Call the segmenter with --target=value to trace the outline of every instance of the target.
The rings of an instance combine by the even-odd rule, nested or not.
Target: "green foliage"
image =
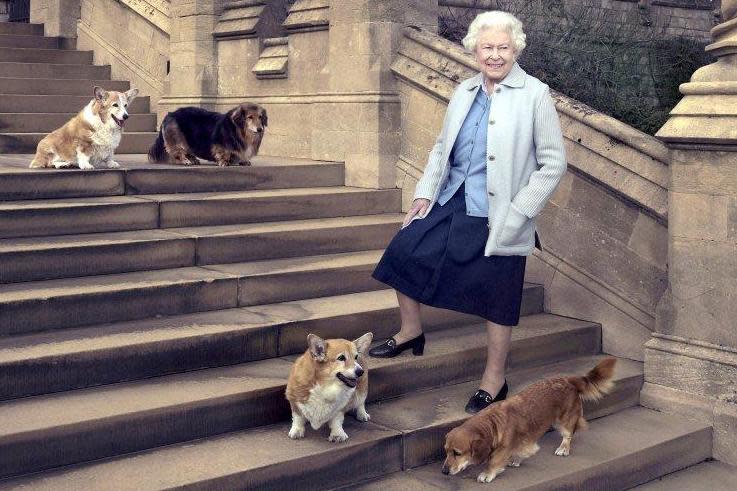
[[[678,88],[681,83],[687,82],[696,69],[714,61],[704,50],[706,42],[684,37],[669,37],[664,34],[670,19],[653,19],[641,10],[632,11],[628,14],[584,6],[567,7],[562,1],[544,2],[538,0],[514,1],[498,2],[500,8],[512,12],[524,22],[528,44],[519,61],[526,71],[562,93],[647,133],[654,134],[667,120],[668,114],[681,98]],[[469,9],[447,9],[440,18],[440,34],[451,40],[458,41],[465,36],[467,27],[477,12]]]

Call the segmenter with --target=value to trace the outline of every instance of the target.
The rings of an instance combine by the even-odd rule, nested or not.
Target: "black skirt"
[[[466,216],[464,185],[452,197],[444,206],[436,204],[426,218],[413,221],[410,225],[399,231],[389,244],[372,276],[387,285],[423,304],[479,316],[497,324],[515,326],[519,321],[526,261],[526,256],[483,256],[488,234],[487,218]]]

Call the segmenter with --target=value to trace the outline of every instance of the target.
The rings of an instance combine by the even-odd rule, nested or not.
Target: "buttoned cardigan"
[[[525,72],[516,62],[511,71],[494,89],[494,104],[489,116],[486,153],[487,159],[487,188],[489,207],[488,223],[489,233],[484,251],[484,255],[531,255],[535,242],[535,218],[545,206],[566,171],[566,162],[563,138],[557,113],[548,86]],[[414,198],[427,198],[431,205],[422,217],[418,215],[413,219],[423,219],[436,202],[450,171],[449,156],[461,127],[482,83],[482,73],[460,83],[451,96],[440,133],[431,151],[422,177],[416,186]]]

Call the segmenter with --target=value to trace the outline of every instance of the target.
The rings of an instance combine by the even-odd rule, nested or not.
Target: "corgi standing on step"
[[[94,99],[82,110],[62,127],[54,131],[42,139],[37,146],[36,154],[30,165],[31,168],[46,168],[50,167],[61,168],[71,167],[75,165],[84,170],[91,169],[98,165],[104,165],[109,168],[116,168],[120,165],[113,160],[114,152],[120,143],[125,122],[128,118],[128,108],[138,93],[138,89],[132,89],[125,92],[107,91],[99,87],[94,87]]]
[[[332,339],[324,340],[313,334],[308,335],[308,350],[297,359],[290,372],[286,388],[286,396],[292,409],[292,424],[288,436],[293,439],[303,438],[305,433],[305,423],[309,422],[313,429],[317,430],[327,422],[330,428],[329,442],[342,442],[349,439],[342,426],[345,412],[356,409],[355,418],[360,421],[368,421],[370,417],[365,408],[365,402],[368,392],[368,375],[364,357],[374,335],[369,332],[352,342],[344,339]]]

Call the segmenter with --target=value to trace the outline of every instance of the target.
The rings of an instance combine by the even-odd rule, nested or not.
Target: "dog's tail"
[[[575,386],[580,396],[582,400],[599,401],[604,395],[610,392],[613,387],[613,383],[612,379],[616,362],[616,358],[608,358],[603,360],[599,363],[583,377],[569,377],[568,381]]]
[[[161,126],[157,137],[155,141],[150,148],[148,152],[148,158],[149,162],[154,163],[163,163],[168,161],[168,154],[165,147],[163,135],[163,131],[166,118],[165,118]]]

